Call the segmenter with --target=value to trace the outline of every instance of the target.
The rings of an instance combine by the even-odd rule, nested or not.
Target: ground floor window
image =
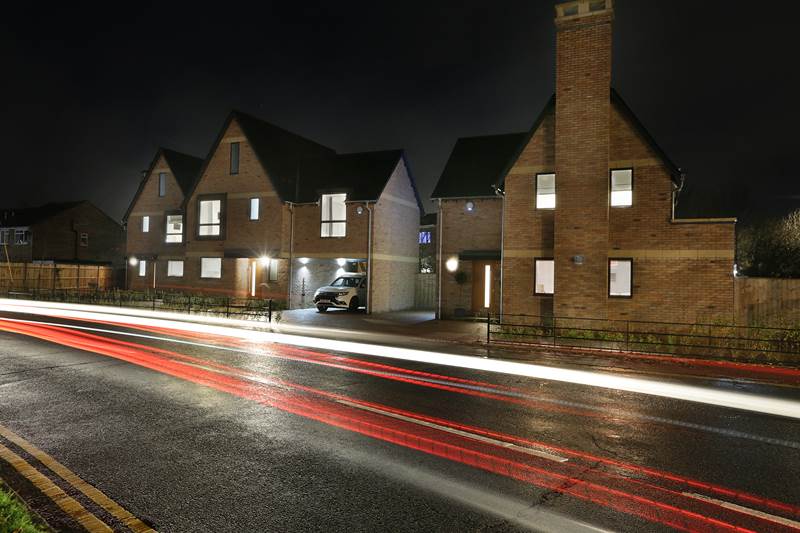
[[[89,245],[89,234],[87,233],[81,233],[80,236],[80,246],[84,247],[88,247]]]
[[[168,263],[167,273],[168,277],[182,277],[184,270],[184,262],[180,260],[169,260]]]
[[[554,260],[551,258],[543,258],[541,259],[535,259],[534,280],[535,294],[540,295],[550,295],[554,294]]]
[[[146,274],[147,265],[147,261],[145,260],[140,260],[138,266],[138,273],[139,277],[144,277]]]
[[[201,258],[201,278],[221,279],[222,258]]]
[[[0,230],[0,245],[3,245],[8,244],[9,240],[9,231],[11,230]]]
[[[14,245],[27,245],[29,241],[30,232],[26,230],[16,230],[15,232]]]
[[[269,265],[269,269],[268,280],[271,282],[278,280],[278,259],[270,259]]]
[[[628,297],[632,296],[632,259],[615,259],[609,259],[609,296],[614,297]]]

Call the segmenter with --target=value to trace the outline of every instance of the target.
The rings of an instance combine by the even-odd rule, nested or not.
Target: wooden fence
[[[0,266],[0,292],[27,292],[61,290],[76,290],[80,291],[97,290],[107,290],[115,287],[116,283],[115,270],[110,266],[69,264],[10,263],[2,262]]]
[[[783,327],[800,327],[800,279],[756,278],[740,277],[735,279],[735,314],[737,324],[742,325],[772,326]]]

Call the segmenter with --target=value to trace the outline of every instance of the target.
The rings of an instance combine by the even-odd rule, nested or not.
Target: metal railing
[[[211,296],[169,291],[147,291],[78,289],[44,289],[27,291],[8,291],[0,292],[0,296],[8,298],[83,304],[136,308],[213,316],[220,316],[271,322],[286,308],[285,302],[271,299],[243,298],[223,296]]]
[[[757,362],[800,364],[800,329],[700,323],[674,323],[636,320],[610,320],[606,319],[504,314],[500,315],[487,315],[487,342],[508,342],[578,348],[587,348],[650,353]]]

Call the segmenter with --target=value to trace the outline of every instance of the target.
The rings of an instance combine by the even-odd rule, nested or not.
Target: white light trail
[[[189,317],[184,315],[133,309],[123,309],[82,305],[0,299],[0,311],[114,322],[120,324],[151,326],[244,339],[253,342],[264,342],[334,351],[519,376],[636,393],[800,419],[800,401],[791,400],[735,391],[731,391],[588,371],[544,366],[535,364],[491,359],[419,350],[272,332],[241,329],[232,326],[255,327],[254,322],[207,317]],[[202,320],[203,324],[189,320]]]

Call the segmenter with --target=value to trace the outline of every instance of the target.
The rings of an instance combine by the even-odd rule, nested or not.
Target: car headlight
[[[338,296],[343,296],[349,294],[349,291],[341,291],[343,292],[338,292]]]

